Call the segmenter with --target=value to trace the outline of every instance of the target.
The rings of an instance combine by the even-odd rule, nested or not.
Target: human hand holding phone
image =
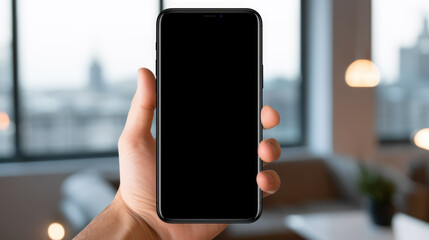
[[[120,188],[113,202],[101,213],[78,235],[75,239],[143,239],[189,239],[212,239],[226,228],[228,224],[171,224],[161,221],[157,215],[156,208],[156,142],[150,131],[156,104],[155,78],[150,70],[143,68],[138,70],[138,86],[129,111],[125,127],[118,143],[120,170]],[[256,178],[259,187],[263,192],[264,197],[276,192],[280,185],[280,179],[276,172],[268,170],[259,173]],[[280,157],[281,149],[276,139],[265,139],[259,144],[258,153],[265,165],[276,160]],[[280,121],[279,114],[269,106],[265,106],[261,113],[261,121],[264,129],[274,128]],[[183,150],[192,155],[192,142],[190,142],[188,149]],[[234,141],[233,138],[227,141]]]

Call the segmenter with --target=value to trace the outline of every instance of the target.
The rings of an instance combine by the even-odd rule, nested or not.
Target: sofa
[[[269,196],[264,199],[264,208],[263,213],[259,220],[250,224],[232,224],[215,239],[221,240],[238,239],[256,240],[261,239],[285,239],[296,240],[304,239],[284,226],[284,218],[290,214],[294,214],[341,211],[356,209],[361,207],[362,199],[356,187],[356,180],[359,170],[357,161],[351,158],[340,156],[330,156],[325,158],[312,158],[281,161],[269,165],[264,169],[272,169],[277,171],[281,178],[282,184],[279,190],[275,195]],[[119,178],[117,169],[109,172],[102,172],[90,169],[70,176],[63,184],[63,199],[60,205],[60,209],[74,235],[78,232],[87,224],[105,207],[110,203],[119,184]],[[395,204],[398,210],[421,220],[429,204],[425,199],[429,191],[400,173],[386,167],[385,174],[395,183],[397,191],[395,197]]]

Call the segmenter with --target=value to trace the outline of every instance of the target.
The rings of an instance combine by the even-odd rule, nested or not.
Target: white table
[[[354,211],[335,212],[327,213],[301,214],[297,215],[290,215],[285,218],[284,222],[289,229],[291,229],[303,237],[312,240],[373,240],[394,240],[392,229],[388,227],[380,227],[373,224],[365,211],[361,210],[356,210]]]

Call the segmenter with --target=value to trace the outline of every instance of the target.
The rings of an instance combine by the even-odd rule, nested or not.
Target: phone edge
[[[263,195],[262,190],[258,188],[258,208],[256,214],[252,218],[238,219],[174,219],[166,218],[162,213],[160,203],[160,192],[159,190],[161,174],[160,163],[160,148],[159,144],[160,134],[160,127],[159,123],[160,113],[159,108],[160,100],[160,96],[159,92],[160,88],[160,81],[158,80],[160,77],[160,61],[159,61],[161,53],[160,48],[160,28],[162,19],[165,14],[171,12],[211,12],[221,11],[230,12],[245,12],[253,14],[255,16],[258,23],[258,110],[258,144],[263,140],[263,128],[261,120],[261,112],[263,105],[263,45],[262,18],[256,10],[249,8],[168,8],[161,11],[157,17],[156,26],[156,105],[156,184],[156,211],[158,216],[163,222],[170,223],[224,223],[228,224],[233,223],[252,223],[259,219],[263,210]],[[258,172],[263,171],[263,163],[258,155]]]

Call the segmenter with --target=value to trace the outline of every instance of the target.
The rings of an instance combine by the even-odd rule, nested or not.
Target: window
[[[0,157],[7,157],[12,155],[14,151],[13,142],[14,144],[14,126],[12,116],[13,116],[12,91],[12,45],[11,10],[10,0],[0,0]]]
[[[86,156],[116,155],[117,140],[123,128],[136,84],[136,72],[139,67],[147,67],[154,71],[156,18],[161,7],[252,7],[261,14],[264,22],[264,70],[265,76],[264,103],[272,106],[279,111],[282,119],[281,124],[274,130],[265,131],[266,137],[276,137],[282,145],[297,145],[303,143],[302,92],[301,82],[300,19],[300,0],[287,1],[275,0],[264,1],[224,0],[215,1],[177,0],[152,0],[146,1],[130,0],[118,1],[84,0],[66,1],[44,0],[0,0],[0,142],[0,158],[21,159],[33,160],[55,158],[70,158]],[[14,65],[11,52],[17,53]],[[16,16],[16,22],[10,21],[12,15]],[[15,32],[17,38],[13,40],[11,32]],[[18,43],[15,48],[10,42]],[[19,121],[14,123],[15,116]]]
[[[285,1],[279,0],[254,1],[236,0],[210,0],[206,1],[192,0],[164,0],[164,8],[183,7],[195,8],[198,7],[213,7],[217,8],[236,7],[252,8],[260,13],[263,23],[263,37],[264,91],[264,105],[270,105],[280,113],[281,119],[281,124],[272,130],[264,131],[265,137],[275,137],[281,145],[285,146],[296,145],[303,142],[303,130],[304,119],[301,117],[303,112],[301,98],[301,67],[300,60],[301,54],[300,47],[301,11],[300,0]]]
[[[22,150],[27,155],[50,154],[67,154],[115,151],[118,138],[123,128],[132,97],[135,93],[137,68],[144,66],[154,70],[155,48],[155,26],[159,5],[157,1],[146,1],[128,0],[124,1],[78,0],[71,1],[41,0],[19,0],[19,12],[20,88],[22,100],[21,113],[21,132]]]
[[[429,127],[429,19],[429,5],[427,0],[412,0],[408,1],[394,0],[373,0],[373,44],[373,58],[380,71],[382,79],[380,84],[377,88],[377,131],[379,138],[383,141],[409,141],[411,134],[419,129]]]

